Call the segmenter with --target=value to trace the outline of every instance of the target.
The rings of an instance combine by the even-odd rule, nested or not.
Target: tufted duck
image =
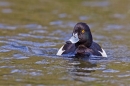
[[[72,37],[68,40],[70,41],[65,42],[67,43],[61,47],[57,53],[57,55],[69,54],[82,55],[89,55],[87,56],[91,55],[95,55],[98,56],[107,57],[107,55],[105,51],[100,47],[100,45],[94,42],[93,41],[92,35],[89,27],[86,23],[80,22],[76,24],[72,33]]]

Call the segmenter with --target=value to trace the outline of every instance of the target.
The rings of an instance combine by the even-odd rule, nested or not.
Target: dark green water
[[[130,86],[130,40],[130,33],[129,35],[130,27],[130,0],[0,0],[0,86]],[[64,44],[66,40],[68,40],[71,35],[73,28],[76,23],[81,21],[86,23],[90,26],[93,36],[94,40],[102,46],[106,51],[108,55],[108,60],[96,60],[88,62],[89,61],[80,60],[68,59],[64,57],[59,57],[55,55],[58,49]]]

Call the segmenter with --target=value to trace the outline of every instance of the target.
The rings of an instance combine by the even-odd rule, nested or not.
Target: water
[[[79,0],[63,0],[65,1],[55,0],[56,1],[50,0],[0,0],[0,7],[1,11],[0,16],[0,85],[3,86],[87,86],[130,86],[130,69],[129,71],[130,65],[130,37],[129,30],[130,24],[129,26],[130,18],[130,4],[129,0],[93,0],[89,1]],[[71,36],[72,31],[75,24],[80,21],[88,23],[91,29],[93,35],[94,41],[100,44],[106,51],[108,55],[108,59],[93,59],[89,60],[83,59],[76,59],[68,58],[68,56],[56,56],[57,51]]]

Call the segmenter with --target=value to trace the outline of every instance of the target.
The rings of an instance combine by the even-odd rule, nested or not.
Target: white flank
[[[58,51],[56,55],[62,55],[62,53],[66,50],[62,50],[64,46],[64,44]]]
[[[73,32],[73,36],[68,40],[71,41],[73,43],[77,43],[79,40],[77,32],[75,35]]]
[[[103,52],[99,51],[100,52],[102,56],[103,57],[107,57],[107,55],[105,51],[104,50],[103,48],[102,51]]]

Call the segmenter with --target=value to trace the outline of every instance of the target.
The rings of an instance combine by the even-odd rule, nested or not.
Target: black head
[[[78,45],[82,44],[89,48],[91,45],[93,41],[91,32],[89,27],[86,23],[80,22],[75,25],[72,35],[73,33],[74,37],[76,33],[77,35],[79,40],[76,42],[76,45]]]

